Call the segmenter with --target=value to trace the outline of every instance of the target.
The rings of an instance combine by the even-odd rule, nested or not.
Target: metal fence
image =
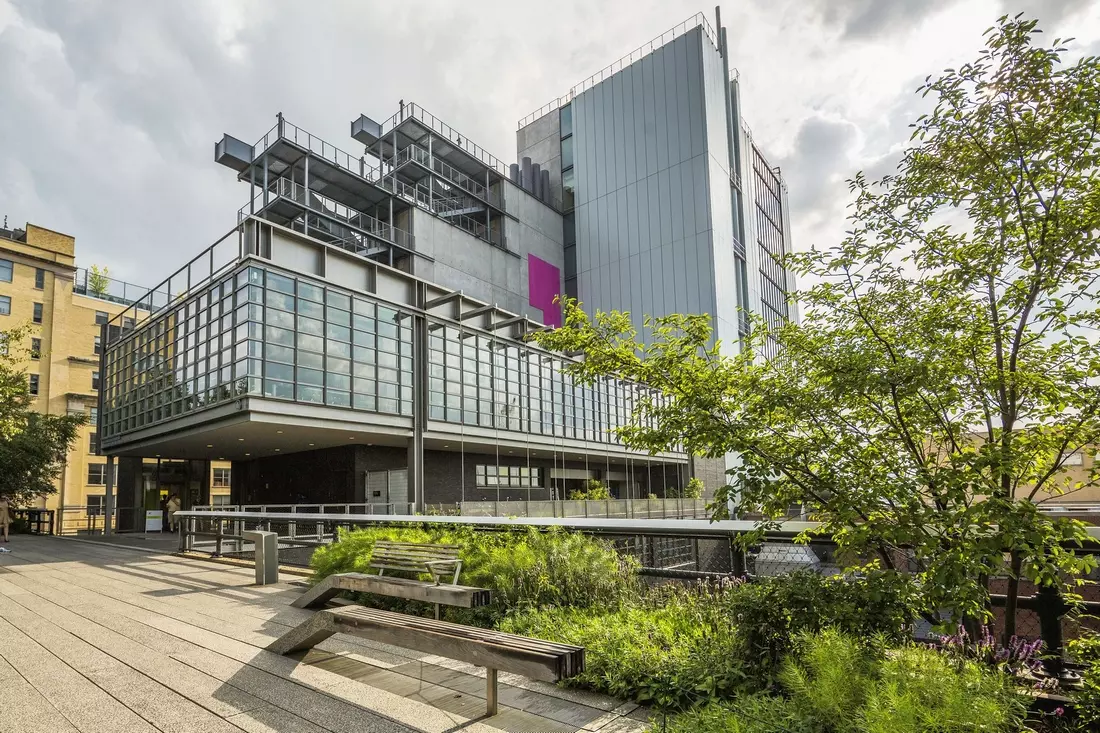
[[[634,517],[609,518],[546,516],[538,517],[413,515],[356,513],[346,510],[370,505],[315,505],[307,509],[298,504],[293,512],[251,511],[249,506],[231,510],[181,512],[180,550],[249,560],[254,557],[254,545],[242,536],[246,530],[265,530],[277,533],[280,564],[307,567],[315,548],[339,541],[339,530],[375,526],[463,525],[478,531],[505,531],[559,527],[609,539],[621,554],[637,559],[641,575],[650,582],[689,581],[733,575],[757,580],[803,570],[832,576],[841,572],[842,563],[836,559],[836,545],[826,537],[804,544],[794,542],[798,534],[817,525],[809,522],[790,520],[746,552],[737,541],[738,537],[757,528],[755,521],[709,521],[687,518],[665,519]],[[1094,583],[1083,587],[1084,602],[1075,609],[1068,606],[1057,592],[1022,584],[1017,621],[1017,636],[1043,639],[1055,660],[1061,660],[1062,639],[1074,637],[1100,613],[1100,596]],[[993,579],[995,630],[1002,628],[1004,596],[999,594],[1003,580]],[[926,639],[932,627],[918,622],[914,635]],[[1090,548],[1077,548],[1078,552],[1100,554],[1100,543]]]

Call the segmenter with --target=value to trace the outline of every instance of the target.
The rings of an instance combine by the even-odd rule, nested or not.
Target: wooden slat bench
[[[487,670],[487,715],[497,714],[497,671],[501,670],[544,681],[557,682],[580,673],[584,668],[584,648],[551,642],[495,631],[375,609],[353,606],[319,611],[312,618],[289,631],[266,648],[271,652],[285,654],[308,649],[337,633],[347,633],[371,640],[482,666]]]
[[[489,605],[492,593],[486,589],[457,585],[462,566],[458,545],[437,545],[380,541],[375,543],[368,569],[377,569],[379,574],[355,573],[334,574],[325,578],[292,603],[297,608],[318,608],[343,591],[363,592],[426,602],[435,604],[437,620],[441,604],[459,607],[471,608]],[[384,575],[386,570],[432,576],[432,581]],[[445,572],[451,583],[440,582]]]

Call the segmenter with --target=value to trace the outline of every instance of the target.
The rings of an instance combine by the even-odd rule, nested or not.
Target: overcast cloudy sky
[[[348,151],[356,150],[347,123],[362,112],[380,121],[394,113],[399,99],[414,100],[505,161],[515,160],[515,122],[577,82],[700,10],[713,17],[713,5],[681,0],[427,1],[309,0],[0,0],[0,212],[16,227],[28,221],[77,236],[79,264],[103,263],[119,278],[150,286],[230,229],[248,193],[229,170],[213,163],[213,143],[225,132],[254,142],[273,124],[276,112]],[[790,188],[796,248],[831,244],[844,232],[845,179],[860,168],[886,173],[908,137],[907,125],[922,109],[913,91],[925,75],[976,56],[983,32],[1001,13],[1024,11],[1039,18],[1048,35],[1075,36],[1079,50],[1100,51],[1100,3],[1079,0],[742,0],[722,5],[734,63],[742,74],[744,111],[756,139],[783,170]]]

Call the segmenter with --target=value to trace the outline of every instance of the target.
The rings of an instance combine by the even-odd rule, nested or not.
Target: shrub
[[[569,495],[569,500],[590,500],[597,501],[608,500],[612,499],[609,489],[602,483],[595,479],[590,479],[587,483],[585,488],[571,491]]]
[[[881,665],[880,677],[868,696],[861,714],[861,730],[867,733],[924,733],[931,730],[940,733],[968,733],[975,731],[1002,733],[1018,730],[1024,717],[1025,707],[1019,695],[1014,692],[1008,676],[990,670],[975,662],[954,660],[935,650],[919,646],[907,646],[888,655]]]
[[[530,610],[509,616],[501,624],[502,630],[586,647],[586,670],[567,683],[587,687],[616,696],[654,704],[659,709],[681,709],[697,702],[729,696],[746,685],[739,644],[728,616],[717,601],[716,591],[710,589],[688,590],[666,587],[652,591],[639,605],[600,615],[569,609]]]
[[[1100,634],[1087,632],[1082,636],[1068,643],[1069,654],[1083,667],[1082,680],[1082,688],[1074,694],[1075,710],[1078,719],[1083,726],[1094,726],[1081,729],[1094,730],[1100,728]]]
[[[909,637],[909,626],[914,618],[916,590],[909,579],[899,574],[879,571],[856,577],[826,577],[810,571],[799,571],[771,578],[763,578],[740,586],[724,595],[727,609],[744,643],[746,657],[756,674],[770,681],[798,634],[830,628],[860,636],[882,635],[886,642],[900,643]]]
[[[1007,733],[1021,728],[1025,706],[1011,688],[1010,677],[969,660],[960,660],[927,647],[911,645],[886,651],[875,641],[868,643],[830,629],[819,633],[798,635],[791,654],[784,659],[780,676],[783,695],[758,695],[707,706],[678,717],[669,728],[676,733],[878,733]]]
[[[714,703],[675,717],[667,727],[668,733],[819,733],[820,728],[798,711],[793,708],[785,698],[769,695],[753,695],[743,697],[731,703]]]
[[[311,559],[314,583],[332,574],[346,572],[367,572],[374,543],[379,540],[455,544],[462,546],[460,555],[464,562],[460,583],[493,590],[493,603],[489,608],[466,612],[450,609],[450,616],[470,623],[489,624],[509,610],[537,606],[557,606],[615,608],[636,593],[637,585],[634,562],[620,557],[608,541],[558,529],[541,532],[533,528],[520,532],[479,532],[466,528],[450,526],[417,527],[374,527],[341,532],[337,542],[317,549]],[[424,614],[432,607],[425,604],[371,596],[363,599],[371,605]]]
[[[834,629],[827,629],[817,634],[801,633],[795,640],[793,653],[784,660],[779,676],[782,687],[790,698],[790,706],[802,715],[826,730],[838,733],[853,733],[857,730],[855,712],[861,707],[873,682],[873,677],[878,660],[873,649]]]

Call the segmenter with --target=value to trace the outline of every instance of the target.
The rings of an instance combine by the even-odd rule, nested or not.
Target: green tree
[[[0,333],[0,494],[19,506],[56,491],[54,484],[66,460],[68,449],[76,438],[78,429],[87,420],[85,415],[47,415],[32,410],[33,397],[29,391],[28,379],[24,366],[27,350],[22,344],[30,330],[25,326]]]
[[[1100,186],[1097,179],[1100,120],[1100,61],[1091,57],[1067,65],[1060,40],[1041,46],[1035,21],[1004,17],[986,33],[986,47],[975,61],[930,79],[917,91],[936,100],[934,111],[918,118],[896,174],[871,184],[860,173],[849,183],[854,199],[848,236],[837,247],[790,257],[789,265],[812,286],[798,295],[804,320],[772,329],[757,318],[747,347],[737,358],[722,357],[705,316],[676,315],[650,321],[651,343],[641,346],[626,314],[600,313],[590,320],[575,303],[566,303],[566,327],[536,336],[542,346],[587,354],[570,368],[583,379],[612,374],[643,382],[667,395],[666,402],[643,401],[638,409],[653,421],[636,420],[620,432],[626,444],[658,451],[679,444],[700,455],[741,454],[729,489],[717,492],[713,516],[726,517],[727,497],[773,518],[760,526],[773,526],[792,503],[803,503],[845,550],[874,554],[888,568],[905,556],[925,589],[928,609],[948,609],[953,617],[988,618],[987,578],[1009,576],[1006,636],[1013,633],[1019,579],[1054,585],[1089,570],[1095,563],[1064,548],[1085,538],[1082,524],[1040,512],[1039,501],[1097,484],[1095,473],[1074,484],[1062,470],[1074,452],[1091,452],[1100,435],[1100,357],[1097,279],[1100,275]],[[765,358],[761,347],[770,339],[779,346],[779,358]]]
[[[102,296],[107,295],[110,281],[107,267],[100,268],[96,265],[92,265],[87,274],[87,285],[90,292],[98,296]]]

